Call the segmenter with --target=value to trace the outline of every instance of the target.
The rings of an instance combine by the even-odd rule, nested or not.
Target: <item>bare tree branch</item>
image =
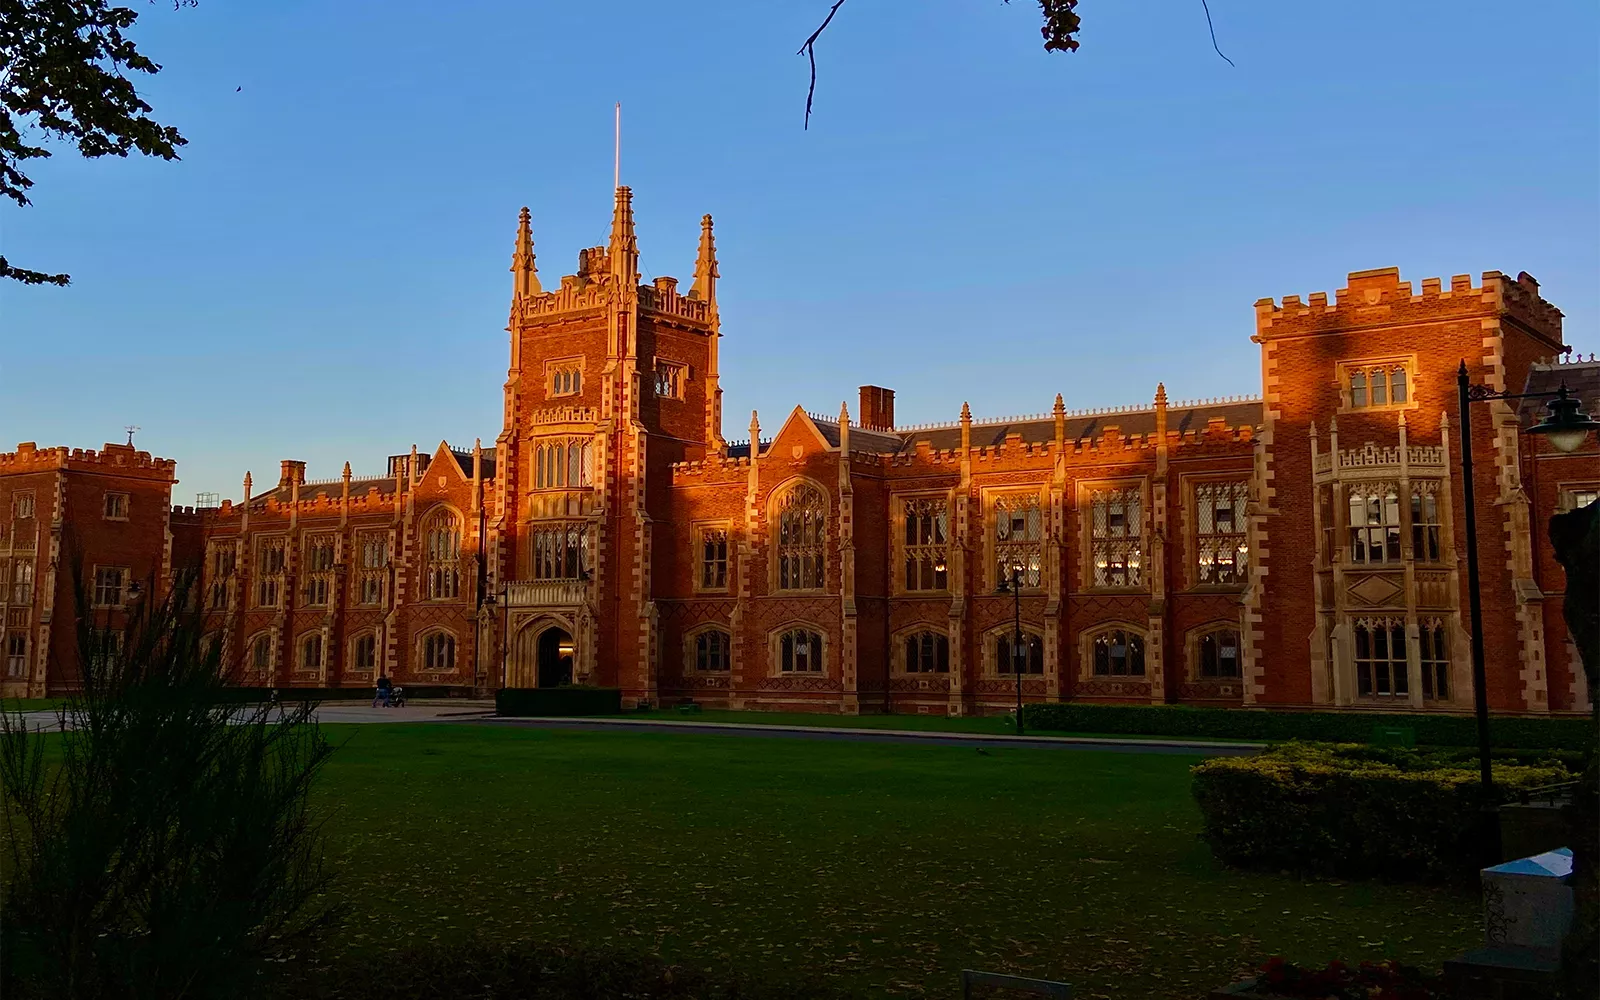
[[[1232,60],[1222,53],[1217,43],[1214,27],[1207,2],[1207,0],[1201,0],[1203,9],[1208,23],[1208,27],[1213,45],[1214,49],[1221,58],[1228,62],[1230,66],[1235,66]]]
[[[816,78],[816,69],[814,53],[814,43],[820,35],[827,27],[845,0],[836,0],[826,17],[821,24],[805,41],[796,54],[807,54],[810,61],[810,83],[806,100],[804,129],[808,130],[810,116],[812,109]]]

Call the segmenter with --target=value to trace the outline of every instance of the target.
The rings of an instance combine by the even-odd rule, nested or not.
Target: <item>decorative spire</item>
[[[247,505],[251,499],[252,487],[252,478],[251,473],[246,471],[243,481],[244,500]]]
[[[343,465],[342,478],[347,484],[352,477],[352,473],[350,464],[347,460]]]
[[[520,210],[516,242],[510,271],[514,274],[514,295],[521,296],[541,294],[542,290],[538,277],[531,229],[530,212],[526,206]]]
[[[760,430],[758,415],[758,411],[753,409],[749,427],[749,431],[751,435],[751,442],[753,447],[758,443]]]
[[[962,424],[970,424],[972,418],[969,403],[964,401],[961,411],[960,419]]]
[[[1157,408],[1165,408],[1168,404],[1167,394],[1163,383],[1158,382],[1158,386],[1156,392],[1154,401]]]
[[[619,186],[616,191],[612,229],[608,246],[613,268],[620,266],[620,255],[636,254],[637,247],[631,203],[631,187]]]
[[[693,283],[689,294],[689,298],[715,302],[717,280],[720,276],[715,244],[712,215],[707,214],[702,217],[702,230]]]
[[[1058,451],[1064,447],[1065,441],[1065,409],[1063,397],[1059,392],[1055,398],[1052,414],[1054,419],[1054,439]]]

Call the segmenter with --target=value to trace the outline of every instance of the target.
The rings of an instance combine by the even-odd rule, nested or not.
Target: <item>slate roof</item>
[[[1571,395],[1579,400],[1582,408],[1591,418],[1600,419],[1600,361],[1590,360],[1556,364],[1535,364],[1531,369],[1525,385],[1520,391],[1526,393],[1555,393],[1564,383]],[[1529,398],[1520,401],[1520,414],[1524,427],[1541,421],[1547,414],[1547,398]]]

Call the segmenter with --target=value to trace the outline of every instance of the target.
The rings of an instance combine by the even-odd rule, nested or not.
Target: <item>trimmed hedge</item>
[[[1031,729],[1114,734],[1279,741],[1368,742],[1375,727],[1404,727],[1414,730],[1417,745],[1465,747],[1477,745],[1476,721],[1472,716],[1362,712],[1290,712],[1255,709],[1126,704],[1046,703],[1024,706],[1024,723]],[[1584,750],[1591,744],[1592,726],[1585,718],[1499,718],[1490,718],[1491,740],[1496,747]]]
[[[361,687],[300,687],[284,686],[276,689],[280,700],[287,702],[320,702],[371,701],[377,692],[374,684]],[[407,699],[430,699],[467,698],[473,693],[470,687],[398,684],[404,688]],[[232,704],[251,704],[268,701],[273,688],[230,686],[221,691],[223,701]]]
[[[496,693],[496,713],[503,716],[572,716],[618,714],[621,710],[621,689],[580,686],[564,686],[552,688],[518,689],[502,689]]]
[[[1203,836],[1216,858],[1230,865],[1350,877],[1379,877],[1404,881],[1446,881],[1474,877],[1481,862],[1481,821],[1486,804],[1475,768],[1450,761],[1440,754],[1361,745],[1287,743],[1255,756],[1214,758],[1193,769],[1193,793],[1203,815]],[[1501,793],[1573,780],[1574,774],[1559,763],[1497,763],[1492,774]]]

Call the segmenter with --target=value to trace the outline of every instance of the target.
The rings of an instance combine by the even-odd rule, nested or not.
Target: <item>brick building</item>
[[[1471,699],[1455,369],[1465,358],[1473,381],[1501,390],[1550,391],[1564,381],[1592,411],[1600,399],[1600,362],[1551,362],[1563,353],[1561,315],[1526,274],[1403,283],[1394,268],[1354,273],[1339,292],[1256,303],[1263,396],[1173,403],[1157,385],[1150,403],[1104,410],[1066,410],[1009,418],[896,428],[892,389],[863,386],[855,416],[789,411],[768,435],[753,413],[746,442],[723,440],[719,372],[718,264],[708,215],[688,292],[667,276],[641,285],[629,189],[618,189],[608,245],[580,251],[576,272],[546,291],[539,279],[527,210],[516,234],[503,427],[494,444],[391,456],[383,477],[306,481],[303,462],[284,461],[277,483],[260,492],[247,474],[243,501],[122,527],[143,546],[122,559],[131,575],[203,559],[204,607],[244,684],[368,688],[382,672],[407,685],[477,690],[574,682],[621,686],[627,699],[837,712],[984,712],[1012,704],[1019,669],[1026,698],[1469,711]],[[1579,712],[1590,697],[1560,616],[1561,574],[1537,525],[1600,490],[1600,445],[1561,455],[1524,430],[1543,415],[1539,401],[1478,403],[1472,421],[1491,706],[1502,712]],[[150,491],[171,491],[172,463],[108,446],[101,454],[23,449],[0,459],[0,503],[14,512],[4,541],[45,580],[60,537],[93,520],[93,497],[36,513],[36,548],[22,552],[14,496],[55,497],[82,467],[150,470]],[[27,601],[11,586],[6,624],[26,650],[6,692],[54,690],[72,682],[37,587]],[[81,529],[104,545],[124,543],[100,527]],[[997,588],[1015,570],[1021,600]]]

